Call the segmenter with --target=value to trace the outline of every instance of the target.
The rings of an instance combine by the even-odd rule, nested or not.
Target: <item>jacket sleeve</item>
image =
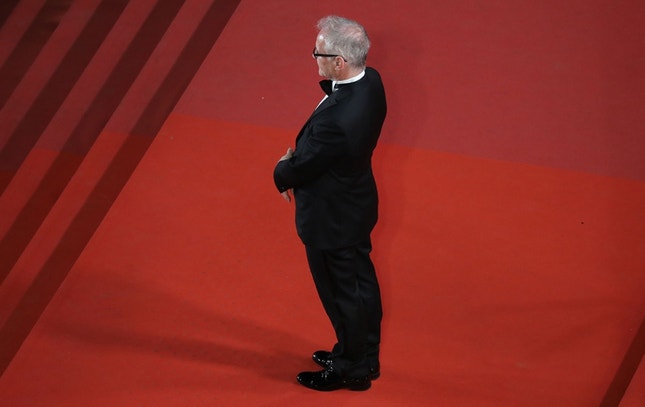
[[[336,161],[340,159],[346,150],[346,137],[341,128],[331,123],[320,122],[312,123],[309,132],[296,147],[293,156],[289,159],[278,162],[274,170],[274,182],[280,192],[305,185],[314,180],[330,169]]]

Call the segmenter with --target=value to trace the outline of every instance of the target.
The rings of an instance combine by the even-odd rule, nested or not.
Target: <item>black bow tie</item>
[[[333,91],[337,90],[341,87],[345,85],[343,84],[336,84],[334,88],[332,90],[332,81],[330,80],[322,80],[321,82],[320,80],[320,85],[323,91],[328,95],[329,95],[334,92]]]

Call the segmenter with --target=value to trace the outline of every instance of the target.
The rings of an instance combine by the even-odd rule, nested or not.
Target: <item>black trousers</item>
[[[370,255],[372,247],[369,239],[354,246],[329,250],[323,250],[306,245],[307,259],[319,297],[335,331],[337,341],[332,350],[332,359],[334,363],[334,369],[344,377],[360,377],[368,374],[370,367],[377,367],[379,363],[379,349],[381,333],[382,308],[379,284]]]

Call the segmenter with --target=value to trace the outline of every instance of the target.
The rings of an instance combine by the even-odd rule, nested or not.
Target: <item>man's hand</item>
[[[279,161],[282,161],[290,159],[293,155],[293,151],[291,147],[289,147],[286,154],[285,155],[281,157]]]
[[[290,191],[292,191],[293,190],[288,190],[281,193],[282,197],[288,202],[292,201],[291,200]]]
[[[285,155],[281,157],[279,161],[282,161],[290,159],[293,155],[293,148],[289,147]],[[281,193],[282,196],[287,202],[291,202],[291,197],[289,192],[293,190],[288,190]]]

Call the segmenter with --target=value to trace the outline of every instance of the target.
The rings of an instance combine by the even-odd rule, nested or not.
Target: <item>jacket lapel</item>
[[[332,80],[324,80],[319,82],[321,89],[328,95],[317,107],[312,113],[308,120],[305,123],[296,138],[296,143],[304,133],[310,122],[316,115],[328,108],[338,103],[338,98],[342,98],[343,92],[335,91],[337,92],[332,92]],[[346,86],[345,84],[340,86]]]

